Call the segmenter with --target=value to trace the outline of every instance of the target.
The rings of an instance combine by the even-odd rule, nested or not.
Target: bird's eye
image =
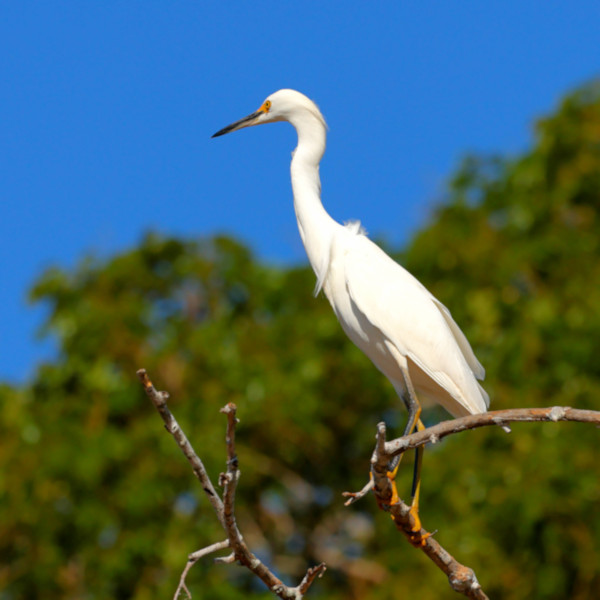
[[[269,111],[271,107],[271,102],[270,100],[266,100],[263,105],[267,112],[268,111]]]

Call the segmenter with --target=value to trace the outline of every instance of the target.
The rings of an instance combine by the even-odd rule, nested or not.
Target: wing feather
[[[446,398],[439,397],[436,399],[453,414],[480,413],[487,409],[489,398],[474,377],[483,378],[484,370],[474,354],[468,341],[445,307],[414,277],[364,236],[355,236],[345,249],[343,262],[346,288],[353,305],[353,311],[357,311],[391,343],[401,355],[412,360],[423,373],[449,394]],[[385,371],[364,345],[363,349],[381,370]],[[427,387],[427,381],[422,381],[423,388]],[[424,389],[425,393],[433,391]]]
[[[464,357],[477,379],[482,380],[485,378],[485,370],[476,357],[465,335],[456,323],[447,307],[431,294],[430,295],[431,299],[441,312],[457,343]]]

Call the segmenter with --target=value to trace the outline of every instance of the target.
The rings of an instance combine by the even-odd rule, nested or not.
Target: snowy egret
[[[424,427],[420,419],[421,407],[417,396],[430,398],[440,404],[454,417],[486,412],[490,398],[478,382],[484,378],[484,369],[475,356],[469,343],[446,307],[433,296],[423,285],[368,238],[358,222],[341,225],[332,219],[322,206],[319,166],[326,144],[326,123],[317,105],[304,95],[294,90],[282,89],[269,96],[257,111],[215,133],[215,137],[246,127],[280,121],[289,121],[297,130],[298,142],[291,163],[291,180],[298,226],[309,260],[317,278],[315,294],[323,290],[346,334],[390,381],[408,409],[409,416],[404,435]],[[420,474],[421,452],[416,454],[412,512],[417,518]]]

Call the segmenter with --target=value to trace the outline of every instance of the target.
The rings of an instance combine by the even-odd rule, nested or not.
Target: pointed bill
[[[233,131],[249,126],[253,125],[256,120],[265,112],[262,108],[259,110],[231,124],[220,130],[211,136],[213,138],[218,137]]]

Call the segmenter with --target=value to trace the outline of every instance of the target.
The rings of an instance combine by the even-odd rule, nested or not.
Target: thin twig
[[[224,524],[223,504],[216,491],[201,460],[198,456],[174,417],[168,408],[167,401],[170,395],[166,392],[157,391],[153,385],[145,369],[139,369],[137,374],[148,396],[157,409],[165,424],[165,428],[172,435],[185,456],[190,463],[195,475],[199,480],[221,524]]]
[[[349,506],[354,503],[361,499],[369,493],[374,487],[374,482],[372,477],[365,485],[362,489],[357,492],[343,492],[342,495],[348,499],[344,504],[345,506]]]
[[[214,562],[220,564],[232,564],[236,562],[236,558],[234,553],[232,551],[232,553],[225,557],[219,557],[214,559]]]
[[[181,591],[184,591],[190,600],[192,597],[185,583],[187,575],[192,566],[201,558],[209,554],[229,547],[229,540],[225,540],[221,542],[218,542],[195,552],[189,555],[186,565],[180,577],[179,584],[175,592],[173,600],[178,600]]]
[[[297,588],[299,595],[302,596],[307,592],[310,586],[316,578],[321,578],[326,570],[326,564],[323,562],[318,565],[314,567],[308,569],[303,579]]]

